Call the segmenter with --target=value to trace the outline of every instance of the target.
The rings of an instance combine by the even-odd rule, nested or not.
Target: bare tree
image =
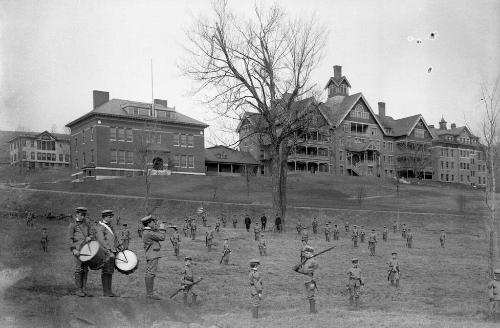
[[[273,204],[274,213],[281,216],[284,222],[286,210],[286,192],[287,160],[297,131],[304,130],[309,122],[310,108],[316,104],[312,97],[316,88],[310,81],[311,73],[320,61],[326,38],[325,29],[317,26],[316,20],[288,19],[283,9],[276,5],[269,8],[255,6],[252,17],[246,18],[238,17],[229,10],[227,1],[218,1],[214,3],[212,17],[196,19],[192,30],[187,32],[189,43],[186,49],[188,54],[186,62],[182,67],[183,73],[200,84],[197,92],[204,91],[207,96],[207,101],[221,119],[239,121],[248,110],[257,113],[259,118],[252,134],[264,139],[271,158],[271,165]]]
[[[486,159],[486,166],[487,170],[486,175],[487,180],[485,192],[485,200],[486,206],[489,212],[489,222],[488,226],[489,232],[489,272],[492,277],[495,263],[495,248],[500,247],[495,241],[496,235],[500,233],[497,229],[500,229],[497,225],[496,218],[497,201],[495,196],[496,188],[496,181],[495,174],[498,157],[498,149],[500,138],[499,124],[500,114],[500,100],[499,85],[500,75],[493,86],[489,88],[484,84],[481,85],[483,111],[481,119],[481,135],[483,142]]]
[[[399,165],[408,169],[412,170],[415,178],[424,178],[425,170],[428,167],[432,165],[431,156],[429,150],[430,143],[410,142],[402,142],[397,145],[399,149],[404,155],[398,158]],[[407,176],[408,179],[408,173]]]

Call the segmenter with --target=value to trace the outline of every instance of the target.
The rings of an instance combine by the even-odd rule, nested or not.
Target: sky
[[[190,27],[195,16],[210,11],[211,1],[170,1],[48,0],[44,1],[0,0],[0,130],[28,129],[32,131],[56,130],[62,133],[65,124],[92,110],[92,90],[110,91],[110,97],[151,102],[151,60],[153,64],[153,93],[155,98],[165,99],[180,112],[209,124],[206,139],[207,145],[231,139],[219,133],[220,125],[215,116],[193,91],[194,85],[178,68],[186,54],[184,47],[187,41],[184,31]],[[315,18],[329,33],[324,57],[312,76],[312,81],[322,88],[333,74],[333,65],[339,65],[352,86],[351,93],[362,92],[375,112],[379,101],[386,102],[386,114],[398,118],[421,113],[428,124],[437,125],[442,116],[450,124],[462,125],[466,122],[474,127],[481,110],[480,83],[490,85],[500,74],[500,1],[488,0],[421,1],[397,0],[310,0],[286,1],[276,1],[292,17]],[[251,14],[254,1],[229,1],[231,7],[242,17]],[[429,40],[430,32],[436,32],[436,39]]]

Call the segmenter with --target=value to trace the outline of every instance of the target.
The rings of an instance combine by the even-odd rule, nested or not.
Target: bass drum
[[[135,253],[129,250],[125,250],[117,253],[115,259],[115,267],[119,272],[123,274],[128,275],[134,272],[138,267],[138,259]]]
[[[102,268],[104,264],[106,256],[106,252],[100,245],[98,241],[90,241],[84,244],[83,244],[79,251],[81,253],[78,257],[80,261],[87,264],[91,270],[98,270]]]

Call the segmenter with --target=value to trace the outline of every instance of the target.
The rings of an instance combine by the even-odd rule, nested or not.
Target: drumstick
[[[91,256],[91,254],[80,253],[79,255],[82,256]]]

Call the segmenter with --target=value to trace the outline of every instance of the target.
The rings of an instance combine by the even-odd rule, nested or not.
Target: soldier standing
[[[296,226],[297,233],[300,235],[302,231],[302,227],[303,229],[301,222],[300,218],[299,217],[298,222]]]
[[[267,216],[266,218],[265,214],[263,214],[260,219],[261,221],[261,227],[262,231],[265,231],[267,222]]]
[[[406,244],[408,248],[412,248],[413,236],[413,234],[410,228],[408,228],[408,231],[406,235]]]
[[[41,243],[42,249],[44,252],[48,252],[48,237],[47,230],[44,226],[42,229],[41,236]]]
[[[226,265],[230,264],[229,263],[229,259],[231,251],[229,247],[229,243],[228,238],[225,238],[224,240],[223,249],[223,253],[222,262]]]
[[[334,240],[339,240],[339,229],[336,223],[334,226],[333,232]]]
[[[393,233],[396,233],[397,231],[397,223],[398,222],[394,221],[392,226],[393,230]]]
[[[355,226],[354,224],[352,233],[351,238],[352,242],[353,240],[353,245],[355,248],[358,247],[358,240],[359,236],[356,225]]]
[[[191,265],[192,258],[188,256],[185,259],[185,265],[184,269],[182,273],[181,284],[184,293],[183,296],[183,301],[184,305],[188,305],[188,301],[188,296],[191,295],[191,302],[189,305],[192,306],[196,305],[197,294],[194,291],[194,286],[190,286],[194,283],[194,274]]]
[[[260,265],[260,261],[256,259],[252,259],[249,263],[250,267],[249,278],[250,289],[252,302],[252,317],[256,319],[258,318],[258,313],[262,298],[263,286],[262,278],[258,270],[258,266]]]
[[[108,297],[117,297],[117,295],[112,292],[112,280],[115,264],[115,255],[118,251],[119,244],[115,229],[112,225],[112,220],[114,216],[113,211],[109,210],[104,210],[102,213],[102,220],[98,224],[96,228],[96,237],[100,245],[105,251],[105,258],[103,267],[101,273],[101,277],[103,292],[103,296]]]
[[[276,214],[275,223],[276,229],[278,233],[281,233],[282,231],[282,224],[281,217],[277,215]]]
[[[202,224],[205,228],[207,225],[207,219],[205,211],[202,208],[202,215],[201,213],[202,220]]]
[[[255,241],[259,241],[260,237],[260,231],[261,231],[259,226],[257,221],[256,223],[255,221],[254,226],[254,235]]]
[[[192,220],[191,225],[190,223],[191,239],[193,240],[197,239],[196,238],[197,225],[195,220]]]
[[[314,248],[307,245],[304,254],[305,260],[300,262],[301,263],[294,267],[294,271],[309,276],[310,280],[305,282],[305,287],[310,307],[310,313],[317,313],[316,306],[315,297],[315,293],[317,289],[316,283],[314,279],[314,272],[318,269],[319,265],[317,261],[312,257],[314,253]]]
[[[185,218],[183,227],[183,231],[186,238],[188,235],[188,231],[189,227],[188,220],[189,219]]]
[[[251,219],[249,215],[247,214],[245,214],[245,218],[244,221],[247,232],[249,232],[251,224]]]
[[[361,226],[360,233],[360,239],[361,243],[364,243],[365,237],[365,235],[364,226]]]
[[[391,285],[396,285],[397,288],[399,285],[400,269],[399,262],[397,258],[397,252],[393,251],[395,252],[392,252],[392,257],[389,262],[389,266],[388,279],[390,281]]]
[[[446,235],[444,229],[441,229],[440,238],[439,237],[441,246],[443,248],[445,247]]]
[[[306,241],[304,240],[302,240],[302,246],[300,252],[300,262],[302,263],[305,259],[305,255],[306,249],[310,246],[308,246]]]
[[[325,237],[327,242],[330,242],[330,232],[331,234],[329,223],[331,222],[327,222],[325,226],[324,231]],[[335,238],[335,233],[334,236]]]
[[[145,279],[146,291],[146,298],[157,300],[161,299],[154,294],[154,281],[158,268],[158,262],[161,257],[160,252],[161,244],[160,246],[160,241],[164,241],[166,237],[166,230],[164,224],[160,223],[158,227],[155,219],[150,215],[140,219],[144,226],[143,237],[143,241],[146,259]]]
[[[346,234],[347,233],[349,232],[349,223],[350,222],[346,221],[344,226]]]
[[[174,231],[171,238],[171,242],[173,246],[174,250],[174,255],[178,258],[180,251],[180,235],[178,231],[176,226],[173,227]]]
[[[368,247],[370,251],[370,256],[375,256],[375,252],[376,244],[377,243],[375,229],[372,229],[372,230],[368,238]]]
[[[402,234],[402,238],[405,239],[406,239],[407,230],[406,225],[407,224],[402,224],[402,229],[401,227]]]
[[[312,223],[312,227],[314,235],[315,234],[317,234],[318,224],[317,219],[318,218],[314,217]]]
[[[221,221],[220,217],[218,217],[215,224],[215,230],[216,232],[220,232],[220,229]]]
[[[308,243],[309,237],[309,235],[307,227],[303,227],[301,233],[301,239],[306,241],[306,243]]]
[[[347,285],[349,292],[350,298],[349,296],[349,301],[352,306],[353,302],[356,307],[359,305],[360,292],[360,288],[365,284],[362,279],[361,270],[358,266],[358,259],[353,257],[352,262],[352,266],[347,273],[349,277],[349,280]]]
[[[123,250],[127,250],[129,249],[130,237],[130,231],[129,231],[126,223],[124,223],[120,232],[120,243],[122,247]]]
[[[494,276],[493,280],[489,282],[488,287],[489,300],[488,307],[489,305],[490,314],[493,315],[495,311],[496,307],[500,305],[500,269],[496,269],[495,271],[494,269]]]
[[[91,227],[86,218],[87,208],[83,207],[77,207],[76,209],[75,222],[70,223],[68,230],[70,249],[74,256],[74,276],[75,284],[77,288],[76,295],[82,297],[89,297],[93,296],[87,291],[88,264],[85,262],[80,261],[79,256],[81,247],[86,243],[94,239],[94,234],[95,232]]]
[[[387,242],[388,234],[388,230],[386,226],[384,226],[383,229],[383,241],[386,242]]]
[[[234,214],[232,220],[233,228],[235,229],[237,228],[238,218],[237,220],[237,216],[238,215]]]
[[[221,219],[222,227],[225,228],[226,228],[227,222],[226,216],[224,215],[222,215]]]
[[[142,238],[143,230],[144,226],[140,219],[139,218],[137,225],[137,229],[138,237],[141,238]]]
[[[208,249],[209,252],[211,249],[214,236],[214,229],[213,231],[210,225],[208,225],[208,230],[206,232],[206,245]]]
[[[193,219],[190,215],[187,221],[187,233],[189,238],[192,238],[191,229]]]
[[[260,256],[266,256],[267,254],[266,246],[266,242],[264,238],[264,234],[262,232],[261,235],[258,245],[259,251]]]

